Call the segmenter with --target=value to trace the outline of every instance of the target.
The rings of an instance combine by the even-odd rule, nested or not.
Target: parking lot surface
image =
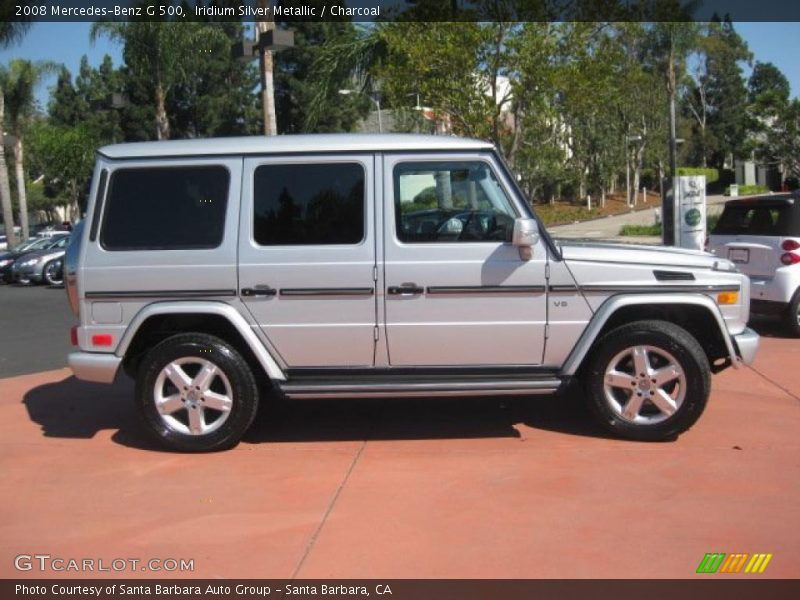
[[[720,575],[703,577],[800,577],[800,341],[781,337],[778,326],[767,322],[756,326],[765,334],[755,366],[715,375],[709,407],[696,426],[674,442],[650,444],[607,439],[584,413],[579,389],[555,398],[295,401],[261,413],[245,442],[229,452],[201,455],[167,453],[152,445],[132,406],[132,383],[122,377],[113,387],[77,382],[67,369],[50,367],[36,352],[12,346],[12,354],[33,355],[26,369],[0,379],[0,508],[0,577],[106,576],[110,573],[18,572],[14,567],[15,555],[42,553],[67,559],[192,559],[194,572],[122,572],[124,577],[403,578],[692,578],[706,552],[774,554],[764,575]],[[48,320],[32,318],[29,333],[13,344],[65,339],[68,331],[39,331]],[[15,327],[6,294],[61,294],[56,290],[1,289],[1,327]],[[3,359],[10,352],[3,332]]]

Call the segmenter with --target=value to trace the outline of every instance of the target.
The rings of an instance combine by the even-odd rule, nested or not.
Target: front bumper
[[[81,380],[100,383],[112,383],[114,380],[122,359],[113,354],[103,353],[75,352],[68,355],[68,365],[74,373],[75,377]]]
[[[17,263],[14,263],[11,268],[11,280],[14,282],[18,282],[24,280],[32,281],[37,283],[43,280],[42,273],[43,275],[43,265],[38,263],[33,265],[22,266]]]
[[[732,336],[738,359],[738,364],[750,365],[754,360],[759,344],[760,337],[756,332],[749,328],[745,328],[741,333]]]

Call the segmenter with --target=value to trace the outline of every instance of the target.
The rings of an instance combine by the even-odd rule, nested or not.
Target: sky
[[[116,66],[121,63],[121,49],[106,38],[100,38],[92,43],[89,35],[91,23],[37,23],[32,26],[21,42],[6,50],[0,50],[0,63],[6,63],[13,58],[24,58],[30,60],[47,60],[65,64],[74,75],[78,69],[82,55],[86,54],[93,66],[98,66],[105,54],[110,54]],[[793,97],[800,96],[800,50],[800,22],[740,22],[735,24],[735,28],[747,43],[756,60],[775,64],[785,75],[790,83]],[[46,80],[37,92],[37,97],[42,106],[46,107],[49,90],[55,83],[55,76]],[[745,67],[745,76],[749,75],[750,69]]]

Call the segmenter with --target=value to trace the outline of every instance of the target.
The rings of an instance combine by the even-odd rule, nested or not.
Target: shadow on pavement
[[[44,437],[90,439],[103,430],[114,430],[113,441],[122,445],[143,449],[158,449],[157,443],[151,441],[136,412],[133,400],[133,382],[125,377],[119,377],[113,385],[94,384],[70,377],[59,382],[46,384],[33,388],[26,393],[23,400],[31,420],[40,425]]]
[[[523,424],[535,429],[559,432],[577,436],[608,437],[593,421],[584,406],[579,390],[574,387],[557,396],[542,396],[493,398],[343,399],[280,401],[265,405],[245,438],[247,443],[327,442],[331,441],[451,439],[521,437],[514,425]],[[92,384],[69,377],[63,381],[39,386],[26,393],[24,401],[31,420],[39,424],[45,437],[90,439],[102,430],[115,430],[111,440],[121,445],[145,450],[161,450],[161,446],[151,439],[140,419],[133,402],[133,383],[123,376],[113,385]]]
[[[758,334],[765,337],[783,339],[797,339],[787,331],[787,326],[780,316],[774,316],[759,315],[757,316],[751,316],[751,320],[748,322],[748,326],[755,330]]]

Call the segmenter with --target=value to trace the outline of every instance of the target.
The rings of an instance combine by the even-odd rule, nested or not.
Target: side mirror
[[[533,247],[539,242],[539,230],[537,220],[528,218],[517,218],[514,222],[512,237],[512,245],[518,248],[522,260],[530,260],[533,255]]]

